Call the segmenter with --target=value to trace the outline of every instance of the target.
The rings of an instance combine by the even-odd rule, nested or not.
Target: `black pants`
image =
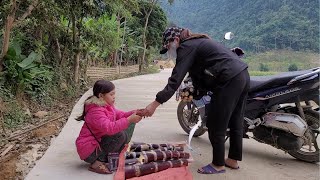
[[[90,156],[83,161],[93,164],[97,159],[98,161],[107,162],[107,154],[110,153],[120,153],[127,141],[127,133],[124,131],[121,132],[116,134],[112,136],[103,136],[100,143],[101,149],[94,150]]]
[[[209,138],[212,145],[213,151],[213,158],[212,163],[217,166],[225,166],[225,141],[226,131],[229,126],[230,130],[230,147],[228,157],[235,160],[242,160],[242,147],[243,129],[244,113],[246,101],[247,96],[250,84],[250,78],[247,70],[245,70],[227,82],[219,85],[213,90],[213,94],[208,109],[209,109],[207,123]]]

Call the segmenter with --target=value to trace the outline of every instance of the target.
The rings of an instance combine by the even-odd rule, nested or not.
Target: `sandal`
[[[102,164],[98,165],[98,167],[94,168],[91,166],[93,165],[89,166],[88,170],[94,172],[101,174],[112,174],[112,173],[105,164]]]
[[[235,167],[233,167],[227,164],[225,164],[225,167],[229,167],[228,168],[236,170],[240,168],[239,166]]]
[[[224,173],[227,171],[223,169],[224,170],[219,170],[219,171],[214,168],[214,167],[209,164],[205,166],[200,169],[199,168],[197,172],[201,174],[217,174]]]

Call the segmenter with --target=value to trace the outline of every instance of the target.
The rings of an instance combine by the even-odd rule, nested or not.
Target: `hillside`
[[[247,50],[257,52],[279,49],[287,49],[297,51],[301,51],[310,50],[314,52],[319,52],[319,0],[313,0],[298,1],[290,0],[281,1],[275,0],[213,0],[203,0],[199,1],[183,0],[175,0],[172,6],[164,2],[162,5],[172,24],[189,28],[195,32],[207,33],[216,40],[221,40],[225,32],[231,31],[235,33],[236,38],[227,44],[231,46],[239,46]]]

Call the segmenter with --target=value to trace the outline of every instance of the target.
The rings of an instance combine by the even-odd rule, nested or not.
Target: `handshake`
[[[150,114],[148,110],[146,109],[139,109],[135,110],[135,113],[134,113],[128,117],[128,121],[131,123],[137,123],[141,121],[143,117],[147,117],[151,116],[148,114]]]
[[[151,103],[144,109],[137,109],[135,112],[135,113],[128,117],[129,122],[135,123],[139,122],[142,118],[143,117],[151,117],[154,113],[156,109],[156,108],[161,104],[156,101],[155,101]]]
[[[148,114],[150,114],[148,110],[146,108],[144,109],[140,109],[136,110],[136,115],[140,116],[141,117],[149,117],[150,115]]]

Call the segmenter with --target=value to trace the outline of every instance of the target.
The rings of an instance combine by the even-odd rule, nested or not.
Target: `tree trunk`
[[[3,38],[2,48],[0,58],[0,73],[3,69],[3,62],[4,58],[7,53],[9,47],[10,35],[13,25],[15,18],[15,16],[17,8],[16,0],[13,0],[12,3],[9,14],[5,22],[5,26]]]
[[[139,64],[138,62],[139,66],[139,72],[142,72],[142,62],[141,64],[142,60],[143,59],[139,58],[138,59]]]
[[[55,38],[56,51],[58,60],[60,61],[58,62],[61,62],[62,56],[60,44],[58,40],[58,38]]]
[[[81,53],[79,49],[75,54],[74,57],[74,79],[75,83],[78,83],[79,81],[79,76],[80,72],[79,74],[80,61],[80,57]]]
[[[81,27],[80,29],[82,22],[83,18],[82,16],[78,22],[77,20],[77,33],[74,33],[75,43],[76,47],[74,58],[74,80],[76,84],[79,82],[80,74],[80,64],[81,48],[81,44],[80,40],[81,34]],[[74,26],[74,30],[76,31],[76,29]],[[75,26],[75,21],[74,24]]]
[[[120,54],[120,65],[121,65],[123,57],[124,45],[125,40],[125,36],[126,30],[125,31],[126,25],[126,18],[124,24],[124,29],[122,41],[121,47],[122,46]]]
[[[148,12],[145,11],[146,15],[146,19],[144,27],[143,36],[143,44],[144,48],[143,50],[142,59],[140,63],[139,64],[139,72],[141,72],[143,67],[144,64],[145,66],[145,57],[147,45],[146,38],[146,33],[148,25],[149,18],[151,13],[152,13],[154,7],[157,2],[157,0],[152,0],[152,5]]]
[[[84,60],[85,62],[83,64],[84,78],[84,79],[87,83],[88,80],[87,75],[86,73],[89,65],[90,55],[89,57],[89,53],[87,50],[85,53]]]
[[[71,17],[72,15],[71,19],[72,23],[71,21],[72,25],[72,34],[73,32],[72,37],[72,42],[73,48],[74,48],[76,36],[76,22],[74,13],[72,11],[72,13]]]
[[[67,48],[67,46],[65,43],[61,56],[60,63],[60,67],[64,67],[63,66],[65,62],[65,56]],[[71,24],[69,20],[66,32],[66,34],[68,34],[70,25]]]
[[[15,21],[15,17],[17,9],[18,9],[17,5],[16,0],[12,0],[10,11],[5,23],[5,28],[3,38],[2,48],[0,56],[0,73],[3,69],[3,60],[8,51],[10,39],[10,34],[13,27],[14,26],[15,26],[20,22],[30,15],[32,11],[38,3],[38,0],[33,0],[31,4],[29,5],[27,9],[20,18],[19,17],[17,21]]]
[[[75,15],[73,11],[71,11],[71,15],[72,31],[72,52],[73,56],[74,76],[74,82],[77,83],[78,83],[79,76],[80,52],[78,47],[80,46],[78,44],[76,48],[76,19]]]
[[[115,66],[119,65],[117,63],[117,58],[118,54],[116,50],[115,53],[114,51],[112,55],[113,61],[113,65]]]
[[[3,39],[3,43],[2,43],[3,45],[1,53],[0,62],[0,73],[3,69],[3,62],[4,58],[7,53],[9,46],[10,35],[12,27],[12,25],[14,21],[14,17],[13,17],[9,15],[6,21],[5,26],[5,30]]]
[[[147,27],[149,19],[150,14],[148,13],[146,17],[145,26],[144,25],[143,40],[143,48],[144,46],[143,51],[141,65],[141,69],[145,64],[145,57],[147,45],[146,42],[146,35]]]
[[[118,50],[114,50],[116,51],[113,53],[114,66],[117,66],[115,67],[119,66],[118,61],[119,60],[118,55]],[[118,39],[120,32],[121,28],[120,30],[120,22],[121,18],[119,14],[117,14],[117,22],[118,26],[117,35],[117,39]]]

